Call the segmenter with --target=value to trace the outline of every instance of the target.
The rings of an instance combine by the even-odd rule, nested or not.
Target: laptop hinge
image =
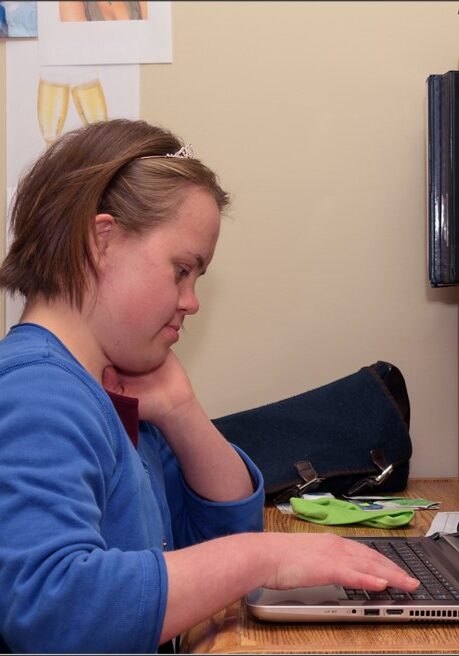
[[[456,533],[452,534],[442,534],[441,536],[455,551],[459,552],[459,533]]]

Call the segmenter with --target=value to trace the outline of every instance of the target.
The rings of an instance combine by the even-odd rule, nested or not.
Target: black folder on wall
[[[457,178],[459,174],[459,71],[450,71],[443,74],[430,75],[427,79],[427,102],[428,198],[429,281],[432,287],[459,285],[459,182]]]

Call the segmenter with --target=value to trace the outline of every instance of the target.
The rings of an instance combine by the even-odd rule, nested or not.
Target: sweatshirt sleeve
[[[167,573],[161,548],[154,548],[128,551],[108,546],[102,536],[101,525],[107,503],[117,484],[117,449],[109,417],[97,397],[88,390],[83,381],[77,385],[72,375],[63,368],[39,364],[3,373],[0,379],[0,495],[1,520],[0,541],[0,632],[12,652],[45,653],[139,653],[156,652],[164,616],[167,593]]]
[[[176,548],[180,548],[221,536],[244,532],[263,531],[264,490],[262,474],[248,456],[238,447],[233,445],[246,465],[251,475],[254,486],[254,492],[249,496],[241,500],[228,502],[213,502],[199,496],[190,488],[182,474],[177,460],[161,433],[157,430],[160,437],[160,454],[163,465],[167,498],[171,516],[173,534]]]

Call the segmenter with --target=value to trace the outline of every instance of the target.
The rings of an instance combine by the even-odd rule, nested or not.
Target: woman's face
[[[97,217],[97,229],[102,246],[99,262],[99,277],[97,285],[97,297],[88,317],[91,330],[101,351],[102,359],[127,372],[136,373],[146,372],[158,366],[164,361],[171,346],[178,341],[180,330],[186,315],[196,313],[200,307],[195,292],[195,285],[198,277],[203,274],[212,259],[219,233],[220,221],[219,209],[211,193],[196,186],[187,191],[175,218],[159,225],[146,234],[140,236],[124,233],[112,218],[104,214]]]

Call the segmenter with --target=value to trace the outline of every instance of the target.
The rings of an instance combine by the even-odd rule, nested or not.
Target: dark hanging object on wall
[[[432,287],[459,285],[459,110],[459,71],[450,71],[443,74],[430,75],[427,79],[427,114],[428,200],[429,282]]]

